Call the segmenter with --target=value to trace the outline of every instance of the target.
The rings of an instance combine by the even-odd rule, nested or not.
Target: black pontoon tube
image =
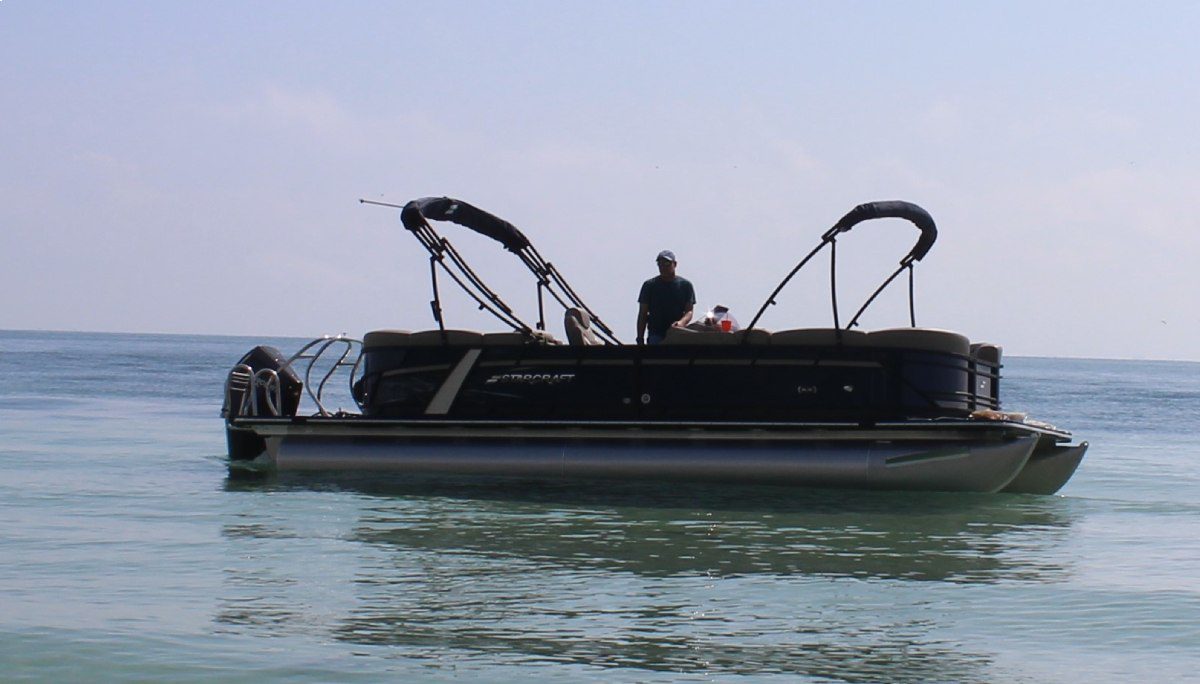
[[[473,230],[500,243],[509,251],[513,252],[537,279],[539,320],[537,329],[545,330],[543,290],[549,293],[563,308],[578,307],[588,312],[599,335],[607,342],[620,344],[611,329],[585,304],[557,269],[540,255],[525,235],[509,222],[465,202],[446,197],[430,197],[411,201],[402,206],[362,199],[364,203],[400,208],[402,225],[414,234],[431,255],[431,271],[434,275],[434,300],[431,304],[436,320],[443,329],[437,290],[435,263],[439,264],[481,307],[520,332],[532,335],[532,327],[520,320],[512,311],[473,271],[453,246],[430,227],[429,220],[449,221]],[[442,259],[443,254],[449,257],[459,274],[454,274]],[[462,279],[469,281],[469,287]]]
[[[915,313],[913,279],[913,264],[925,256],[936,240],[937,228],[930,214],[921,207],[905,201],[879,201],[860,204],[845,215],[823,234],[821,243],[805,256],[787,275],[773,291],[758,311],[747,327],[753,328],[769,306],[776,304],[775,298],[794,276],[826,245],[831,245],[831,296],[835,328],[840,328],[836,292],[836,237],[864,221],[879,218],[900,218],[910,221],[920,230],[920,236],[915,244],[900,262],[900,266],[867,300],[857,312],[845,329],[853,328],[862,314],[875,299],[903,270],[908,269],[910,278],[909,285],[910,323],[915,327]]]

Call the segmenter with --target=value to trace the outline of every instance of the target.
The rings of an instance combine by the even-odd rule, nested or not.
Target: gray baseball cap
[[[666,260],[674,263],[677,261],[673,251],[669,250],[664,250],[657,254],[656,260]]]

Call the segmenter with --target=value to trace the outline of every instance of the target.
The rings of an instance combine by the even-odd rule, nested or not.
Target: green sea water
[[[1200,363],[1006,358],[1004,405],[1072,430],[1093,445],[1075,477],[1058,496],[916,494],[603,484],[537,485],[473,481],[292,477],[250,481],[228,478],[219,410],[224,372],[257,340],[213,337],[0,332],[0,679],[6,681],[462,681],[1099,682],[1200,681]],[[273,340],[287,353],[301,341]]]

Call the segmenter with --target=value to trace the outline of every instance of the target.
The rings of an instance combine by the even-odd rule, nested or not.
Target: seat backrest
[[[732,345],[740,343],[743,337],[743,331],[728,333],[714,330],[700,331],[685,328],[673,327],[668,329],[661,344],[676,345]]]
[[[526,335],[515,331],[510,331],[506,332],[494,332],[484,333],[482,336],[481,344],[488,347],[497,346],[519,346],[527,343],[529,339]]]
[[[483,336],[481,332],[465,330],[449,329],[445,330],[425,330],[412,333],[408,338],[408,346],[438,346],[442,345],[463,346],[481,346]]]
[[[771,342],[772,333],[766,329],[758,328],[753,328],[740,331],[734,334],[740,334],[742,338],[742,342],[745,344],[758,346],[769,345]]]
[[[770,342],[772,346],[786,345],[809,346],[863,346],[866,342],[867,334],[860,330],[848,330],[833,328],[802,328],[798,329],[782,330],[771,333]]]
[[[998,366],[1000,364],[1002,353],[1002,348],[997,345],[989,343],[974,343],[970,345],[971,355],[978,360]]]
[[[406,330],[380,330],[366,333],[363,339],[363,348],[367,349],[379,347],[400,346],[407,346],[411,332]]]
[[[958,354],[964,356],[970,356],[970,343],[968,337],[951,331],[928,328],[895,328],[873,331],[867,334],[867,342],[869,346],[910,349]]]
[[[547,332],[538,330],[532,330],[527,333],[515,331],[483,333],[481,342],[482,346],[490,347],[499,346],[544,345],[558,345],[562,343]]]
[[[603,344],[601,340],[591,329],[591,315],[585,310],[579,307],[571,307],[564,312],[564,324],[569,345],[586,346]]]

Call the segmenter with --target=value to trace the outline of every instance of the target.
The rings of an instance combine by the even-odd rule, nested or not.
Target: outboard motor
[[[241,461],[252,460],[265,451],[265,442],[254,430],[233,426],[234,421],[240,417],[289,417],[296,416],[303,388],[303,382],[284,356],[275,348],[268,346],[257,346],[245,354],[230,372],[227,379],[222,414],[226,421],[228,452],[231,460]]]

